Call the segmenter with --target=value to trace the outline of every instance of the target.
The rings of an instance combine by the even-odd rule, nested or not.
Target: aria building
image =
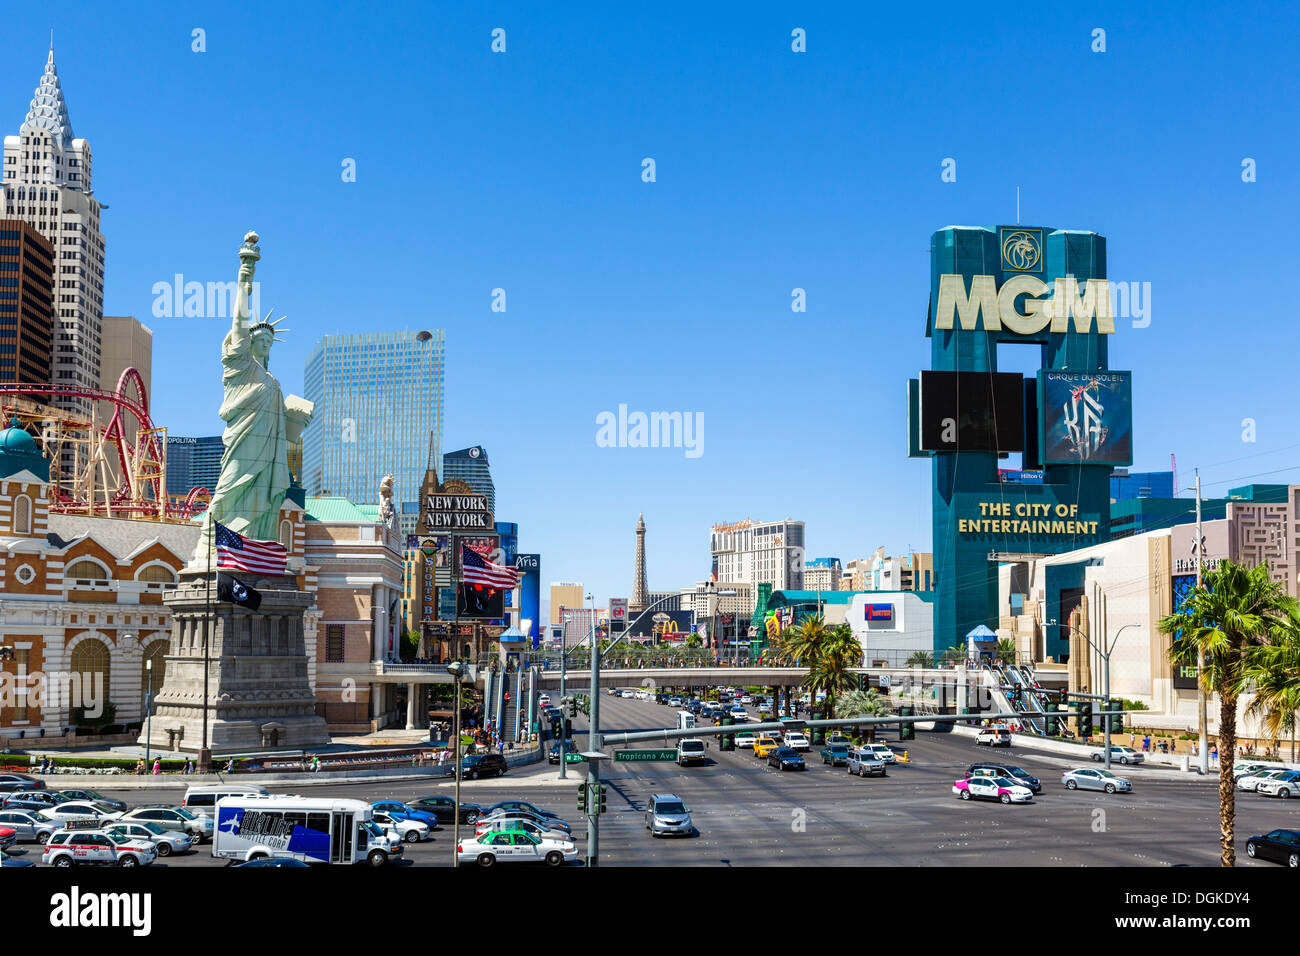
[[[486,450],[479,445],[463,449],[442,455],[442,479],[444,483],[452,479],[459,479],[469,486],[474,493],[485,495],[488,500],[488,509],[492,514],[496,514],[494,484],[491,476],[489,459]]]
[[[93,389],[100,385],[105,246],[100,224],[102,205],[93,195],[91,149],[87,140],[74,137],[52,50],[18,135],[5,136],[3,148],[3,218],[23,220],[35,227],[54,248],[56,270],[54,296],[56,313],[54,334],[52,384]],[[77,416],[90,417],[91,401],[83,397],[60,397],[54,403]]]
[[[394,499],[402,529],[413,528],[419,512],[419,494],[427,472],[440,463],[443,428],[445,346],[442,329],[325,336],[316,344],[305,363],[304,397],[315,403],[315,414],[303,433],[302,483],[310,497],[343,497],[357,504],[378,504],[381,480],[390,473],[394,479]]]

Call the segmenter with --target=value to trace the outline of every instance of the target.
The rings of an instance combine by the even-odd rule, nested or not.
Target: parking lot
[[[705,763],[684,768],[672,763],[603,762],[601,779],[608,784],[608,812],[600,818],[601,865],[853,865],[944,866],[1218,865],[1218,813],[1215,781],[1144,767],[1114,768],[1135,785],[1129,795],[1065,790],[1060,774],[1074,763],[1028,750],[977,747],[968,736],[922,731],[907,746],[912,762],[892,766],[884,778],[860,778],[822,764],[815,746],[807,753],[806,771],[779,771],[744,749],[723,753],[710,737]],[[528,800],[569,820],[580,853],[585,857],[586,820],[577,811],[577,788],[586,770],[571,764],[566,782],[558,780],[558,768],[543,763],[513,770],[504,778],[462,783],[463,800],[488,805],[506,799]],[[950,787],[971,762],[989,759],[1018,764],[1042,780],[1044,792],[1026,806],[957,799]],[[1238,863],[1244,866],[1272,866],[1245,857],[1245,838],[1278,827],[1300,825],[1300,801],[1284,801],[1247,793],[1237,799]],[[674,709],[648,701],[601,697],[601,726],[605,732],[662,728],[674,721]],[[452,792],[449,782],[401,781],[303,787],[305,795],[401,800]],[[655,793],[677,793],[691,810],[696,836],[652,838],[643,823],[647,801]],[[404,866],[450,865],[452,832],[446,824],[430,841],[407,845]],[[103,794],[134,804],[181,800],[184,786],[151,790],[113,789],[110,777],[93,781]],[[203,845],[194,853],[162,859],[153,866],[184,868],[225,866]],[[39,860],[39,847],[28,844],[14,850]]]

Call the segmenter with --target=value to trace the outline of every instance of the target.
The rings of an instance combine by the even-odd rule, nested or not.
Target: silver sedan
[[[157,824],[136,822],[126,822],[112,825],[106,828],[111,833],[116,833],[128,839],[152,842],[159,856],[167,856],[173,853],[185,853],[191,851],[193,844],[193,837],[186,832],[167,829]]]
[[[1103,769],[1079,768],[1065,772],[1062,777],[1062,782],[1067,789],[1086,789],[1103,791],[1107,793],[1124,792],[1129,792],[1133,789],[1130,781]]]
[[[15,830],[18,841],[45,843],[58,826],[52,822],[39,817],[34,811],[10,809],[0,811],[0,826]]]

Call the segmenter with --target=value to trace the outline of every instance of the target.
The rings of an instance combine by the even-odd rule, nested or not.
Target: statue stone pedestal
[[[205,640],[207,634],[207,747],[216,754],[284,747],[304,748],[329,743],[325,719],[316,714],[316,699],[309,685],[302,616],[314,601],[309,593],[296,590],[292,577],[237,573],[240,581],[262,593],[259,610],[217,600],[217,571],[186,569],[180,573],[180,587],[163,595],[172,616],[172,635],[162,685],[154,701],[151,744],[152,750],[197,753],[203,748]],[[146,726],[139,739],[142,746],[150,732]]]

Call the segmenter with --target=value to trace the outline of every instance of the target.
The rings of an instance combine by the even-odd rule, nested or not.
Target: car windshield
[[[1104,770],[1099,770],[1095,772],[1100,776],[1108,778],[1113,778],[1114,774],[1108,771]]]
[[[1010,767],[1012,768],[1007,768],[1012,775],[1019,778],[1029,778],[1031,775],[1021,768],[1017,767]]]
[[[1010,788],[1017,785],[1010,779],[1003,777],[994,777],[990,778],[992,783],[1002,788]]]
[[[679,801],[661,801],[655,805],[655,813],[664,815],[671,814],[682,814],[686,812],[684,805]]]
[[[379,837],[383,836],[383,832],[377,824],[367,821],[362,825],[372,836]]]
[[[694,742],[684,742],[680,745],[682,752],[699,752],[704,750],[704,746],[702,743]]]
[[[122,845],[129,842],[130,838],[121,834],[113,832],[110,832],[106,834],[109,840],[113,842],[116,845]]]

